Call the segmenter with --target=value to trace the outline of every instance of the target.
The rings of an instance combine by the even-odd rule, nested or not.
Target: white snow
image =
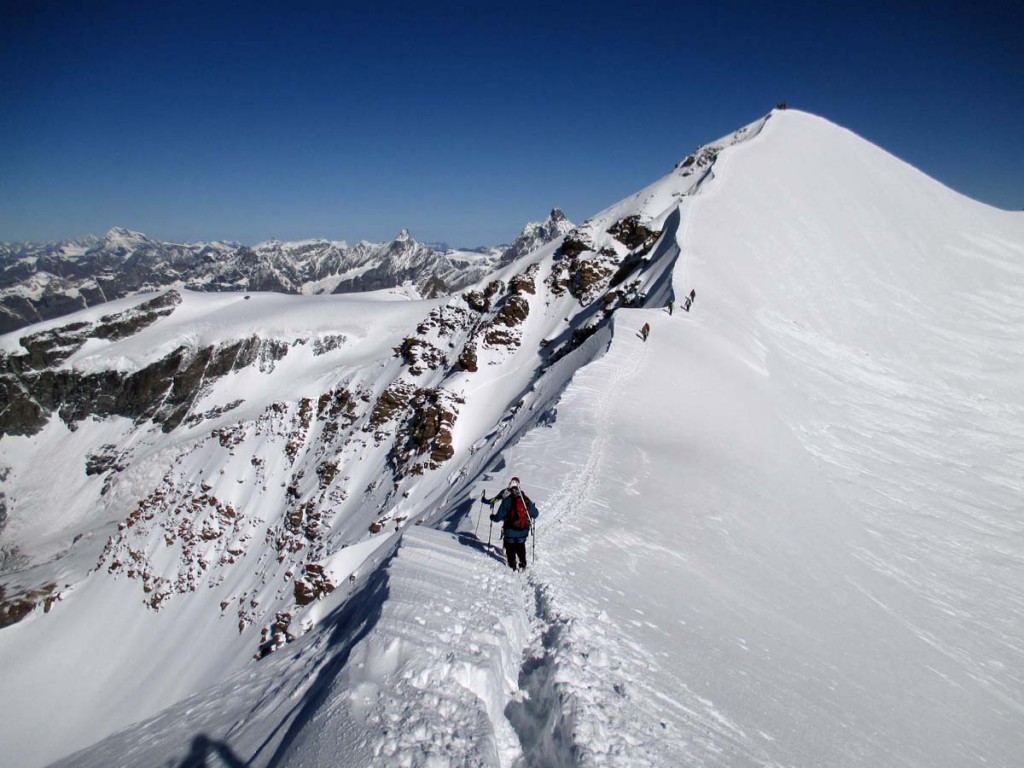
[[[405,331],[429,309],[430,303],[408,303],[408,289],[397,288],[365,293],[307,297],[273,293],[206,293],[181,290],[184,301],[169,317],[141,334],[117,343],[90,338],[64,365],[83,371],[112,370],[128,371],[137,370],[184,345],[194,349],[250,336],[288,341],[298,338],[341,333],[353,342],[347,348],[373,359],[381,357],[392,332]],[[61,318],[32,326],[33,332],[60,327],[72,321],[96,322],[102,317],[114,314],[152,299],[153,295],[143,295],[108,303]],[[22,351],[18,340],[27,333],[24,329],[0,336],[0,349],[7,353]],[[404,311],[396,311],[395,302],[406,304]],[[391,332],[382,341],[381,332]]]
[[[538,291],[517,353],[481,355],[479,372],[462,376],[455,459],[411,485],[396,532],[338,548],[325,562],[343,585],[301,615],[306,634],[263,660],[252,661],[249,638],[207,610],[240,588],[229,581],[145,612],[129,582],[94,575],[80,582],[55,609],[0,631],[0,764],[89,766],[246,765],[730,766],[1016,766],[1024,749],[1024,451],[1024,215],[995,210],[964,198],[848,132],[813,116],[789,110],[725,138],[710,173],[682,168],[582,225],[599,246],[617,247],[606,230],[628,214],[665,229],[643,277],[649,308],[619,310],[612,325],[538,376],[538,343],[564,333],[578,302]],[[293,348],[273,374],[239,373],[235,389],[259,403],[302,395],[317,379],[391,374],[391,347],[438,303],[339,297],[187,296],[175,313],[126,343],[82,349],[69,364],[88,370],[138,365],[186,334],[194,346],[227,339],[247,328],[269,339],[341,332],[346,344],[321,357]],[[529,572],[515,575],[500,561],[479,495],[497,490],[515,474],[541,509]],[[241,507],[254,484],[232,482],[259,448],[245,442],[214,490]],[[30,460],[26,441],[2,440],[0,456],[24,489]],[[218,476],[220,456],[205,448],[183,458],[180,472]],[[558,244],[550,244],[504,271],[504,279],[535,263],[542,287]],[[377,465],[369,451],[352,488],[365,487]],[[276,514],[269,496],[250,509],[260,522]],[[689,314],[678,303],[692,287],[698,294]],[[646,321],[653,331],[645,344],[636,332]]]

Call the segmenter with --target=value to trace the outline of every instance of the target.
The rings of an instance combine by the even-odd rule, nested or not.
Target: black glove
[[[490,502],[486,496],[486,492],[484,490],[481,495],[481,501],[486,504]]]

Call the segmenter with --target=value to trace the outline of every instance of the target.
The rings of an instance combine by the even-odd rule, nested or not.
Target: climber
[[[482,502],[493,504],[500,501],[498,509],[490,515],[491,522],[503,522],[502,534],[504,542],[504,547],[508,564],[514,570],[524,570],[526,566],[526,542],[531,533],[531,521],[538,516],[538,510],[536,506],[521,489],[519,477],[513,477],[508,487],[491,499],[487,499],[486,495],[482,495]]]

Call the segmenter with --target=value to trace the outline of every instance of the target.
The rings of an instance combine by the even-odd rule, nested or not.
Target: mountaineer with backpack
[[[538,516],[537,506],[521,491],[519,477],[513,477],[508,487],[491,499],[487,499],[486,494],[482,495],[482,502],[493,505],[500,501],[497,511],[490,515],[491,522],[503,522],[502,532],[506,556],[509,566],[515,570],[524,570],[526,566],[526,542],[531,532],[532,519]]]

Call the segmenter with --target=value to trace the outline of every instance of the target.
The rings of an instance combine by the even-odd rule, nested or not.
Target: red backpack
[[[525,495],[521,493],[512,495],[512,505],[508,517],[508,528],[511,530],[527,530],[530,526],[530,517]]]

